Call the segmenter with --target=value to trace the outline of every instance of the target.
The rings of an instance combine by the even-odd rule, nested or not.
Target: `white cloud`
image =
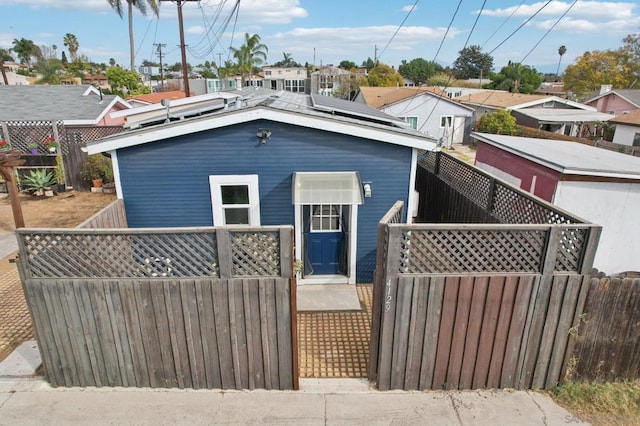
[[[634,11],[637,7],[637,3],[624,2],[578,1],[574,7],[570,11],[568,16],[574,16],[604,19],[628,19],[634,17]],[[515,17],[521,17],[528,18],[538,11],[546,2],[539,2],[528,5],[516,6],[502,9],[485,10],[481,13],[485,16],[500,17],[509,17],[513,12]],[[560,16],[569,8],[572,2],[557,1],[553,1],[536,16]],[[474,13],[479,13],[478,9]]]
[[[290,23],[295,19],[306,18],[308,14],[307,10],[300,6],[300,0],[243,0],[240,5],[240,9],[238,15],[238,24],[243,25],[286,24]],[[220,17],[217,21],[219,23],[228,17],[232,11],[235,2],[231,2],[220,11],[217,2],[211,0],[199,3],[200,7],[183,7],[183,13],[186,18],[192,18],[202,20],[203,13],[211,23],[215,20],[215,16],[219,13]],[[175,6],[169,8],[172,14],[175,14]]]
[[[187,28],[185,31],[186,33],[200,35],[205,34],[207,30],[204,27],[200,26],[194,26]]]
[[[405,5],[407,6],[403,6],[401,10],[404,12],[417,11],[418,8],[417,5]]]
[[[105,0],[84,0],[80,1],[74,0],[0,0],[0,6],[13,6],[17,5],[22,6],[28,6],[35,9],[51,8],[60,9],[107,10],[111,8]]]

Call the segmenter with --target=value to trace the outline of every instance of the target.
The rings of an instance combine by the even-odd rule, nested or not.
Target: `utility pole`
[[[176,5],[177,4],[179,25],[180,43],[182,62],[183,79],[184,89],[186,97],[190,97],[190,92],[188,74],[186,56],[184,37],[183,19],[182,8],[183,4],[190,1],[201,1],[199,0],[175,0]],[[173,1],[171,0],[159,0],[160,2],[165,1]]]
[[[378,50],[377,45],[374,45],[374,65],[377,65],[378,63],[377,52]]]
[[[221,78],[220,73],[221,67],[222,69],[221,61],[222,53],[217,53],[219,61],[218,62],[218,70],[217,74],[219,79]]]
[[[160,70],[160,76],[161,82],[159,91],[164,91],[163,67],[162,57],[163,58],[162,48],[167,46],[165,45],[167,44],[157,43],[153,43],[155,44],[153,45],[157,47],[157,55],[159,56]]]

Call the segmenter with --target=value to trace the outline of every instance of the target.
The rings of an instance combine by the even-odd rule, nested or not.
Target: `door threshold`
[[[307,284],[349,284],[349,277],[342,275],[317,275],[319,276],[314,276],[306,278],[302,278],[298,280],[298,284],[304,285]]]

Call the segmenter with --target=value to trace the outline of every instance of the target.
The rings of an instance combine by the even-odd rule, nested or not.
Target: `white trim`
[[[303,206],[299,205],[293,205],[294,211],[294,225],[295,233],[294,231],[295,249],[295,262],[299,261],[302,262],[302,269],[296,274],[297,282],[299,283],[303,276],[302,271],[304,267],[304,261],[302,251],[303,240],[302,236],[303,232],[302,211]]]
[[[297,281],[298,285],[311,285],[334,284],[355,284],[355,281],[351,282],[347,276],[341,275],[315,275],[308,278],[302,278]]]
[[[592,111],[598,111],[595,107],[575,102],[555,96],[551,96],[549,97],[535,100],[523,103],[510,106],[504,109],[511,110],[516,110],[526,108],[537,105],[543,104],[547,102],[555,102],[583,110]]]
[[[116,97],[108,104],[105,107],[99,115],[94,119],[70,120],[62,120],[66,126],[78,126],[97,125],[116,104],[118,103],[122,104],[125,108],[124,110],[127,111],[133,109],[131,105],[120,97]]]
[[[116,187],[116,194],[118,199],[123,199],[123,194],[121,180],[120,175],[119,164],[117,154],[115,150],[110,152],[112,163],[113,174]]]
[[[113,150],[199,132],[259,120],[267,120],[341,134],[349,135],[402,146],[427,150],[433,150],[436,146],[434,140],[424,135],[412,135],[404,134],[393,128],[381,129],[355,123],[341,121],[328,117],[322,117],[280,110],[259,106],[239,110],[227,111],[221,114],[180,121],[152,128],[147,128],[136,131],[126,132],[106,138],[87,144],[87,153],[92,154]]]
[[[417,168],[417,157],[418,149],[412,149],[412,153],[410,171],[410,176],[408,192],[408,199],[406,211],[406,223],[412,223],[412,215],[413,211],[418,207],[414,205],[416,204],[415,190],[415,184]]]
[[[260,213],[259,194],[258,175],[210,175],[209,180],[211,196],[213,223],[214,226],[226,226],[222,207],[221,186],[226,185],[247,185],[249,190],[249,220],[249,226],[260,226]]]
[[[358,232],[357,234],[358,220],[358,205],[351,205],[350,212],[350,224],[351,234],[349,252],[348,284],[356,284],[356,271],[357,257],[356,259],[357,250]]]

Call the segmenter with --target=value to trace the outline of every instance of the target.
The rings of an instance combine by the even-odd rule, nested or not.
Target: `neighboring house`
[[[340,88],[344,80],[348,78],[351,74],[351,72],[334,66],[327,66],[311,73],[310,84],[310,93],[319,94],[325,96],[333,96],[334,90]]]
[[[117,126],[123,124],[123,120],[111,118],[110,113],[131,108],[129,104],[120,97],[113,95],[105,95],[93,86],[82,85],[62,86],[46,86],[37,85],[33,86],[0,86],[0,121],[62,121],[65,126]]]
[[[452,99],[455,99],[467,95],[489,91],[486,89],[477,88],[463,87],[441,87],[442,90],[446,92],[447,96]]]
[[[598,124],[608,120],[614,116],[598,112],[592,107],[555,96],[514,93],[499,91],[487,91],[459,97],[456,100],[475,109],[477,119],[487,113],[502,109],[510,110],[518,124],[525,126],[575,137],[584,137],[596,135],[598,129]]]
[[[129,227],[152,227],[294,225],[295,255],[301,266],[301,283],[343,283],[372,282],[375,265],[378,221],[397,200],[404,200],[410,211],[418,205],[414,190],[418,151],[435,149],[435,140],[412,130],[397,126],[405,124],[395,118],[371,108],[348,101],[317,95],[307,95],[251,88],[235,92],[246,96],[227,108],[207,115],[127,132],[90,143],[87,148],[90,154],[109,152],[113,161],[118,196],[124,200]]]
[[[585,102],[585,104],[594,107],[600,112],[612,114],[616,116],[620,116],[633,111],[640,109],[640,90],[636,89],[612,89],[611,85],[603,85],[598,95],[591,98]]]
[[[4,72],[7,78],[7,85],[27,85],[31,84],[30,79],[26,76],[17,73],[18,70],[26,70],[26,66],[19,64],[11,62],[3,62],[3,66]],[[4,79],[0,73],[0,85],[5,85]]]
[[[640,229],[637,224],[637,213],[640,208],[640,158],[594,147],[581,143],[478,133],[473,133],[472,137],[478,141],[475,163],[477,167],[589,221],[603,227],[594,266],[609,275],[627,271],[640,271]]]
[[[92,85],[100,89],[105,90],[111,90],[111,87],[105,74],[87,74],[82,77],[82,84],[88,85]]]
[[[386,113],[403,119],[414,129],[427,134],[439,140],[448,147],[453,143],[462,143],[467,141],[473,122],[474,109],[450,99],[445,92],[436,87],[419,87],[410,88],[402,87],[398,88],[390,87],[361,87],[359,93],[356,97],[355,102],[364,103]]]
[[[185,98],[185,93],[182,91],[168,91],[166,92],[161,92],[131,96],[126,99],[129,104],[134,108],[155,104],[158,104],[162,102],[162,100],[167,99],[170,101]]]
[[[301,93],[310,93],[310,81],[307,77],[307,69],[304,67],[289,67],[285,68],[264,66],[261,73],[263,76],[262,85],[265,89],[280,90]]]
[[[608,121],[612,124],[615,124],[615,131],[612,143],[614,143],[631,146],[640,146],[640,108],[634,111],[614,118]]]

